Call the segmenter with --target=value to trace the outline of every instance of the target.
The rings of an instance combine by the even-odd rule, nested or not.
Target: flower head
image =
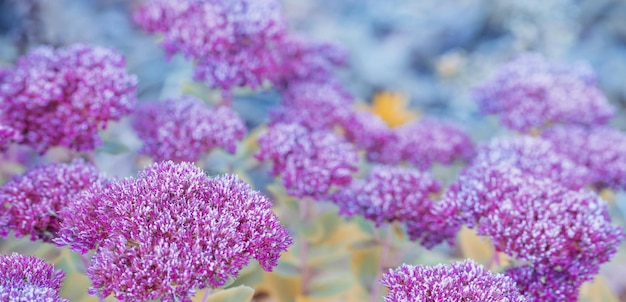
[[[385,298],[385,302],[426,301],[488,301],[492,302],[499,301],[528,301],[519,292],[513,280],[504,275],[492,273],[471,259],[446,265],[440,264],[432,267],[422,266],[413,266],[404,264],[396,269],[388,271],[383,277],[381,283],[390,289]]]
[[[563,125],[550,128],[543,132],[542,136],[553,144],[556,150],[580,165],[587,167],[592,173],[592,180],[595,184],[620,189],[626,189],[626,134],[618,130],[609,127],[603,126],[588,128],[572,125]]]
[[[271,171],[272,175],[281,175],[283,184],[290,195],[298,197],[310,197],[318,200],[326,198],[332,186],[345,186],[351,182],[351,173],[357,170],[358,156],[352,145],[333,132],[321,130],[311,131],[303,126],[296,124],[285,124],[279,123],[269,127],[268,131],[259,138],[260,149],[255,155],[258,160],[270,160],[274,163]]]
[[[190,163],[175,163],[168,161],[153,164],[140,173],[136,179],[126,179],[81,195],[76,201],[77,204],[96,203],[88,207],[73,206],[68,209],[91,212],[78,215],[91,216],[92,220],[68,219],[63,226],[66,231],[63,240],[75,250],[82,252],[91,247],[98,246],[87,273],[93,284],[90,292],[103,298],[111,294],[123,301],[151,300],[174,301],[189,301],[197,288],[223,286],[228,279],[236,277],[241,269],[254,257],[264,269],[270,270],[276,265],[280,252],[286,251],[292,240],[271,209],[271,202],[235,176],[207,177],[204,172]],[[98,230],[99,232],[84,233],[84,229]],[[65,217],[77,214],[69,212],[62,213]]]
[[[14,253],[11,255],[0,255],[0,301],[14,301],[59,302],[63,302],[70,301],[60,297],[59,292],[64,276],[63,271],[55,271],[54,267],[43,260],[32,256],[25,256]]]
[[[487,162],[495,164],[506,164],[518,168],[523,172],[531,175],[536,178],[548,178],[560,183],[571,189],[578,189],[583,187],[593,181],[591,172],[585,167],[574,162],[562,154],[557,152],[557,150],[549,141],[534,137],[527,136],[495,139],[480,149],[475,160],[477,162]]]
[[[564,272],[554,270],[540,273],[534,269],[530,264],[518,267],[514,267],[507,269],[504,273],[512,279],[516,284],[519,290],[528,300],[533,301],[560,302],[558,301],[574,302],[578,300],[579,287],[585,280],[587,276],[574,275]]]
[[[503,66],[495,78],[474,89],[474,95],[477,100],[481,111],[486,114],[498,114],[502,123],[511,129],[524,131],[554,123],[593,125],[604,124],[614,115],[615,109],[611,106],[598,87],[596,77],[591,68],[585,65],[567,66],[550,62],[540,55],[536,54],[527,54],[519,57]]]
[[[9,145],[15,142],[20,141],[22,137],[20,133],[15,129],[11,127],[4,125],[0,125],[0,152],[4,151]]]
[[[286,33],[286,26],[281,14],[279,2],[272,0],[154,0],[140,7],[134,14],[135,22],[145,30],[152,33],[160,33],[164,35],[162,44],[169,56],[178,53],[197,62],[195,77],[213,87],[228,90],[236,86],[246,86],[256,87],[261,85],[264,79],[268,79],[277,66],[279,60],[275,53],[275,46]]]
[[[111,49],[80,44],[55,50],[48,47],[40,47],[18,60],[17,64],[0,84],[0,120],[3,124],[10,125],[22,135],[20,143],[28,144],[42,154],[51,147],[60,145],[80,151],[94,150],[100,143],[98,130],[106,127],[107,121],[119,119],[130,112],[134,106],[137,81],[136,77],[128,74],[125,69],[125,61],[122,55]]]
[[[447,123],[432,119],[423,119],[397,127],[393,129],[393,139],[388,140],[381,152],[381,162],[389,164],[393,164],[405,161],[423,170],[429,169],[433,163],[438,162],[444,164],[451,164],[456,160],[460,160],[469,161],[474,154],[474,146],[472,141],[468,134],[458,127]]]
[[[347,54],[344,49],[335,44],[313,42],[305,38],[297,36],[290,35],[283,38],[280,42],[279,49],[281,53],[280,58],[280,65],[276,76],[272,81],[275,86],[280,90],[287,89],[291,84],[304,82],[313,83],[330,83],[334,82],[334,77],[333,72],[335,68],[347,65]]]
[[[385,154],[387,151],[385,147],[388,143],[395,142],[395,137],[393,132],[379,116],[369,111],[353,111],[341,123],[342,129],[344,130],[346,138],[353,143],[359,148],[365,150],[368,160],[377,163],[384,162]]]
[[[178,99],[171,99],[161,103],[149,103],[139,106],[134,115],[133,127],[145,144],[140,152],[151,155],[155,161],[172,160],[177,162],[184,161],[197,161],[204,154],[216,148],[221,147],[231,153],[235,152],[237,141],[242,139],[246,132],[245,122],[230,107],[222,106],[215,108],[209,108],[201,101],[193,97],[185,97]]]
[[[308,82],[299,82],[288,86],[282,93],[282,104],[270,112],[272,123],[297,123],[308,128],[313,130],[324,129],[331,129],[336,125],[338,125],[350,115],[352,110],[352,97],[337,84]]]
[[[75,160],[68,164],[56,163],[40,166],[29,170],[22,175],[16,176],[0,188],[0,204],[5,206],[0,207],[0,236],[7,236],[12,229],[17,237],[29,235],[32,240],[42,240],[48,242],[57,237],[60,227],[61,220],[59,214],[75,196],[96,183],[107,182],[99,173],[96,168],[82,160]]]

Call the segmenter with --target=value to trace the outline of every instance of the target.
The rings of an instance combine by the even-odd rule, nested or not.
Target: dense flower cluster
[[[42,240],[48,242],[57,237],[60,227],[61,219],[58,215],[65,206],[82,191],[97,183],[107,182],[105,178],[100,175],[96,168],[82,160],[75,160],[70,163],[55,163],[32,168],[22,175],[16,176],[0,188],[0,216],[0,236],[7,236],[12,229],[16,237],[29,235],[32,240]]]
[[[280,252],[286,251],[292,240],[271,209],[272,205],[268,199],[233,175],[212,178],[208,178],[204,172],[190,163],[175,163],[168,161],[151,165],[139,174],[136,179],[126,179],[81,195],[63,216],[67,218],[63,226],[66,230],[60,243],[69,243],[73,250],[82,252],[94,246],[98,247],[87,273],[93,282],[91,293],[103,298],[111,294],[123,301],[155,300],[168,301],[189,301],[197,288],[223,286],[228,279],[236,276],[251,258],[255,258],[265,270],[270,270],[276,265]],[[77,215],[92,216],[89,220],[70,218]],[[84,207],[80,204],[97,203]]]
[[[287,89],[291,85],[304,82],[311,83],[326,83],[333,82],[335,67],[347,66],[347,52],[337,45],[330,43],[323,43],[313,42],[302,37],[292,35],[288,35],[282,39],[279,47],[280,53],[280,64],[275,76],[272,79],[272,84],[281,91]]]
[[[604,124],[615,114],[615,109],[611,106],[598,87],[596,77],[591,69],[587,65],[573,66],[565,66],[550,62],[538,54],[525,54],[502,66],[495,78],[474,89],[474,95],[477,100],[481,111],[486,114],[498,114],[503,124],[512,129],[524,131],[554,123],[560,123],[592,125]]]
[[[450,164],[457,160],[462,160],[467,161],[471,159],[475,152],[473,143],[470,137],[463,130],[456,126],[433,119],[425,119],[409,123],[393,129],[392,138],[385,144],[380,152],[383,163],[394,164],[404,161],[421,169],[425,170],[430,168],[434,162],[438,162],[444,164]]]
[[[389,292],[385,297],[385,302],[428,301],[507,301],[514,302],[529,301],[520,294],[513,280],[504,275],[492,273],[471,259],[446,265],[441,264],[432,267],[422,266],[413,266],[405,264],[394,270],[391,270],[384,275],[381,281],[383,285],[389,288]]]
[[[429,195],[439,192],[441,188],[441,184],[432,178],[428,173],[408,168],[387,166],[375,166],[371,171],[367,181],[356,180],[349,186],[342,189],[333,195],[333,200],[340,208],[339,213],[347,216],[361,215],[367,219],[374,221],[377,226],[396,221],[409,224],[408,232],[412,240],[421,239],[424,246],[431,247],[445,240],[452,240],[454,233],[448,238],[445,237],[448,233],[432,228],[440,224],[436,222],[443,219],[434,213],[433,209],[436,205]]]
[[[0,255],[0,301],[34,302],[63,302],[70,301],[60,297],[59,292],[64,276],[63,271],[55,271],[54,267],[43,260],[36,257],[20,255],[15,253],[11,255]]]
[[[189,96],[177,99],[172,99],[158,103],[147,103],[139,106],[134,115],[133,127],[145,144],[140,152],[152,156],[155,161],[172,160],[177,162],[184,161],[197,161],[204,154],[215,148],[221,147],[230,153],[235,153],[237,142],[245,137],[246,129],[245,123],[238,114],[229,107],[225,106],[214,108],[207,107],[201,100]]]
[[[363,110],[361,111],[353,111],[346,119],[342,121],[341,125],[347,139],[356,145],[358,148],[366,150],[367,159],[376,163],[384,162],[385,154],[383,153],[384,146],[394,141],[392,130],[379,116],[370,111]]]
[[[540,273],[530,265],[524,265],[524,266],[508,268],[504,274],[513,279],[521,293],[525,295],[529,301],[535,301],[574,302],[578,300],[578,288],[587,276],[573,275],[566,272],[553,270],[548,272]]]
[[[271,125],[267,132],[259,138],[260,149],[255,155],[258,160],[269,160],[273,162],[271,173],[282,177],[282,182],[290,195],[298,197],[310,197],[318,200],[327,198],[331,186],[345,186],[352,181],[351,173],[357,170],[358,156],[353,146],[335,133],[323,130],[311,131],[303,126],[296,124],[279,124]]]
[[[350,95],[337,84],[309,82],[300,82],[288,86],[282,93],[282,104],[270,112],[272,123],[297,123],[308,128],[313,130],[322,129],[331,129],[346,119],[351,115],[353,101]]]
[[[475,162],[488,162],[494,164],[506,164],[518,168],[523,172],[537,178],[548,178],[558,182],[572,189],[578,189],[583,187],[593,181],[591,173],[588,169],[583,166],[579,165],[557,151],[551,143],[540,138],[525,136],[494,139],[488,144],[479,149]]]
[[[164,35],[162,44],[169,55],[178,53],[197,62],[195,77],[213,87],[218,87],[228,90],[236,86],[247,86],[256,87],[261,85],[265,79],[269,79],[279,63],[279,58],[275,50],[277,44],[286,33],[286,27],[280,11],[279,3],[274,0],[154,0],[140,7],[134,15],[135,22],[150,33],[160,33]]]
[[[605,126],[588,128],[572,125],[565,125],[552,127],[543,132],[542,136],[549,141],[553,143],[557,151],[572,159],[575,162],[586,167],[592,171],[593,182],[600,186],[607,186],[619,189],[626,189],[626,134],[618,130]]]
[[[0,152],[4,151],[9,145],[15,142],[20,141],[22,137],[20,133],[15,129],[11,127],[4,125],[0,125]]]
[[[598,272],[600,264],[608,261],[612,255],[616,253],[617,247],[625,235],[619,227],[611,225],[606,204],[594,193],[585,189],[571,190],[547,178],[540,179],[509,165],[481,162],[475,163],[462,174],[457,183],[453,184],[444,197],[441,204],[454,209],[461,213],[458,218],[471,227],[477,226],[478,235],[490,236],[496,250],[530,263],[538,275],[547,276],[555,272],[563,272],[576,277],[576,289],[585,281],[589,280]]]
[[[92,150],[100,144],[98,129],[106,127],[107,121],[119,119],[130,112],[134,106],[137,81],[136,77],[128,74],[125,69],[125,58],[115,51],[107,48],[78,44],[55,50],[49,47],[41,47],[34,50],[26,56],[19,59],[16,65],[4,78],[0,86],[0,123],[11,126],[22,134],[21,143],[29,145],[41,153],[54,146],[58,145],[82,151]]]

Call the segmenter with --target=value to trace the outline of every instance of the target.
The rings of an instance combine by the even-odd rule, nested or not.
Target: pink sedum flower
[[[81,195],[76,201],[76,205],[94,203],[89,207],[72,206],[68,209],[82,211],[86,213],[63,212],[64,217],[79,215],[83,217],[92,216],[91,220],[69,218],[63,226],[65,230],[63,240],[79,253],[97,245],[97,250],[87,271],[93,285],[89,292],[103,298],[112,295],[123,301],[155,300],[168,301],[190,301],[197,288],[221,287],[231,278],[235,278],[251,258],[255,258],[265,270],[271,270],[275,266],[280,255],[293,242],[287,231],[280,223],[271,209],[272,205],[268,199],[236,177],[231,175],[212,178],[207,177],[202,170],[190,163],[176,163],[168,161],[150,165],[134,179],[126,179]],[[86,229],[95,231],[84,233]]]
[[[22,139],[22,135],[15,129],[11,127],[4,125],[0,125],[0,152],[4,151],[11,144],[19,141]]]
[[[56,271],[52,265],[37,257],[21,255],[14,253],[10,255],[0,255],[0,301],[31,302],[69,302],[69,300],[60,297],[59,292],[64,276],[63,271]]]
[[[469,161],[474,155],[475,150],[474,145],[469,135],[457,126],[433,119],[423,119],[392,129],[393,137],[388,140],[380,152],[380,158],[382,163],[391,164],[396,164],[404,161],[422,170],[427,170],[436,162],[447,165],[452,164],[455,160]]]
[[[133,127],[145,144],[139,153],[148,154],[156,161],[171,160],[176,162],[187,161],[197,161],[206,153],[216,148],[223,148],[228,152],[233,154],[236,150],[236,143],[243,138],[247,130],[244,122],[238,114],[229,107],[221,106],[214,108],[210,108],[201,101],[193,97],[184,97],[179,99],[172,99],[158,103],[147,103],[139,106],[134,115]]]
[[[593,181],[598,186],[606,186],[617,189],[626,189],[626,134],[618,130],[605,126],[588,128],[572,125],[564,125],[550,128],[543,132],[542,136],[553,144],[558,152],[568,157],[578,164],[586,167],[591,170]]]
[[[591,171],[585,167],[576,163],[557,151],[557,150],[549,141],[539,138],[527,136],[511,137],[494,139],[486,145],[480,148],[475,161],[478,162],[488,162],[494,164],[506,164],[519,169],[524,173],[531,175],[536,178],[546,178],[551,179],[571,189],[580,189],[593,181]]]
[[[292,84],[282,92],[282,104],[270,112],[271,120],[270,124],[283,123],[297,123],[310,129],[315,130],[325,129],[332,130],[334,126],[339,124],[351,115],[353,99],[342,87],[336,84],[326,83],[304,82],[301,82]]]
[[[479,86],[474,89],[474,96],[477,100],[481,111],[486,114],[497,114],[504,125],[511,129],[522,131],[528,131],[534,128],[540,128],[554,123],[592,125],[603,125],[615,114],[615,110],[610,104],[598,87],[597,79],[591,68],[586,65],[579,65],[569,66],[553,63],[538,54],[525,54],[504,65],[494,78]]]
[[[254,156],[259,160],[270,160],[273,164],[271,174],[281,176],[283,184],[290,195],[297,197],[310,197],[316,200],[324,199],[329,197],[329,191],[333,186],[340,187],[347,185],[351,182],[352,178],[351,174],[357,170],[358,157],[355,148],[340,136],[333,132],[321,130],[311,131],[303,126],[296,124],[281,124],[271,125],[267,132],[259,138],[259,150]]]
[[[98,134],[99,130],[105,128],[108,121],[117,121],[134,108],[137,80],[135,76],[126,73],[124,57],[115,51],[107,48],[79,44],[55,50],[48,47],[39,47],[20,59],[15,66],[0,84],[0,121],[4,124],[9,125],[20,133],[22,137],[20,143],[29,145],[42,154],[52,146],[63,146],[80,151],[94,150],[101,143]]]
[[[586,280],[586,276],[582,275],[573,275],[566,272],[558,271],[552,271],[541,273],[537,272],[531,265],[526,265],[522,266],[509,268],[503,273],[513,279],[521,293],[528,298],[529,301],[562,302],[573,302],[578,301],[579,286]]]
[[[13,231],[16,237],[29,236],[31,240],[41,240],[45,242],[49,242],[56,238],[60,229],[61,219],[58,215],[70,202],[74,198],[84,190],[95,184],[106,182],[105,178],[101,176],[95,167],[81,160],[75,160],[70,163],[54,163],[32,168],[22,175],[18,175],[0,187],[0,204],[5,205],[0,208],[0,236],[8,236],[9,232]]]
[[[449,265],[440,264],[432,267],[422,266],[403,265],[394,270],[390,270],[383,276],[381,283],[390,289],[385,298],[385,302],[429,301],[461,301],[484,302],[498,302],[503,301],[516,302],[529,301],[520,294],[514,282],[508,276],[493,273],[471,260],[467,260],[460,262],[456,262]]]
[[[390,127],[377,115],[369,111],[353,111],[348,117],[341,122],[341,126],[345,133],[346,138],[357,146],[357,148],[365,150],[367,159],[373,162],[378,163],[384,162],[384,158],[389,156],[384,153],[387,144],[395,143],[395,136]]]
[[[145,30],[151,33],[161,33],[164,37],[162,44],[169,56],[180,53],[187,58],[195,60],[197,64],[195,75],[196,79],[204,81],[211,87],[227,90],[237,86],[245,86],[258,87],[275,72],[279,61],[275,47],[286,33],[286,26],[281,14],[279,2],[271,0],[153,0],[140,7],[134,14],[134,21]]]

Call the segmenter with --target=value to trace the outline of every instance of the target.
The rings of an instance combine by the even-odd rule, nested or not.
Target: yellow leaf
[[[590,302],[618,302],[619,300],[615,295],[602,276],[596,276],[592,282],[588,282],[584,283],[581,287],[579,301]]]
[[[377,115],[391,127],[399,126],[417,118],[418,114],[415,112],[411,111],[407,108],[408,100],[402,95],[398,93],[388,92],[382,92],[375,95],[373,101],[371,111]]]
[[[465,258],[470,258],[481,264],[485,265],[490,269],[496,269],[504,267],[510,263],[510,259],[506,254],[502,253],[498,254],[497,262],[493,260],[494,249],[489,239],[485,237],[478,236],[475,231],[467,228],[468,227],[463,227],[459,233],[457,239],[462,252]]]

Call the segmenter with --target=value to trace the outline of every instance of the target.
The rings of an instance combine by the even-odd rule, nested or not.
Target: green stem
[[[381,253],[378,265],[376,272],[376,276],[373,284],[371,288],[370,297],[370,302],[375,302],[379,300],[380,290],[381,286],[379,283],[382,277],[383,272],[385,268],[391,244],[390,243],[390,239],[392,235],[392,226],[387,224],[386,229],[386,234],[381,239],[380,232],[375,232],[377,241],[381,244]]]
[[[305,296],[309,294],[309,285],[311,277],[311,271],[307,263],[307,261],[309,254],[309,243],[305,237],[301,235],[300,242],[300,247],[299,251],[300,257],[301,290],[301,294]],[[309,198],[304,198],[300,201],[299,208],[299,213],[300,223],[306,223],[310,220],[311,216],[311,212],[312,200]]]

